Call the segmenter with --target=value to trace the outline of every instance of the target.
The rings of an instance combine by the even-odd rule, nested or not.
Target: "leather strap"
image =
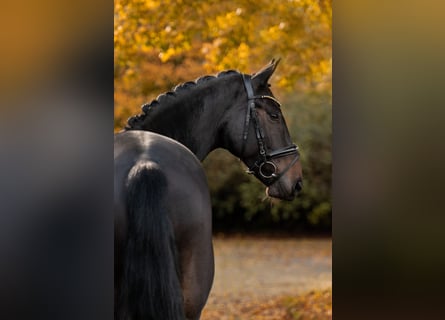
[[[274,101],[280,108],[280,103],[274,97],[263,95],[254,96],[251,76],[243,74],[243,83],[246,90],[248,103],[244,124],[243,137],[243,144],[241,154],[242,156],[245,151],[251,119],[254,124],[255,132],[259,150],[259,158],[249,170],[248,173],[259,174],[266,185],[270,185],[279,179],[299,160],[299,154],[298,147],[294,144],[290,145],[290,146],[268,152],[264,140],[265,136],[256,110],[255,101],[257,99],[268,99]],[[276,170],[277,167],[271,160],[275,158],[287,156],[295,154],[294,159],[278,174],[274,173],[269,176],[264,175],[261,171],[261,166],[268,162],[271,163]]]

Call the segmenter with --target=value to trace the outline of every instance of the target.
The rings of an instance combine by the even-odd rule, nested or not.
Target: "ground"
[[[245,320],[256,319],[260,320],[299,319],[332,319],[332,252],[330,239],[276,239],[252,237],[228,237],[218,236],[214,238],[215,260],[215,281],[207,304],[202,315],[202,320]]]

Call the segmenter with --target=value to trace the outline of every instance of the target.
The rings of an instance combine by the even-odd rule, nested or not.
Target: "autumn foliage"
[[[254,72],[274,58],[281,58],[282,62],[271,80],[274,93],[283,103],[283,112],[294,140],[301,147],[305,181],[305,191],[298,200],[291,203],[262,201],[264,197],[264,186],[242,174],[239,163],[230,155],[217,153],[219,157],[211,156],[205,162],[214,205],[215,226],[243,228],[247,224],[255,226],[286,226],[291,230],[305,226],[330,229],[331,204],[330,200],[331,144],[331,92],[332,84],[331,25],[332,17],[331,0],[211,0],[205,1],[183,0],[115,0],[114,29],[115,129],[120,130],[129,116],[140,112],[140,106],[179,83],[192,80],[205,74],[210,74],[227,69],[237,69],[246,73]]]
[[[304,294],[293,296],[284,295],[276,297],[272,299],[265,299],[262,301],[246,302],[242,303],[238,302],[232,302],[223,309],[219,309],[212,306],[206,306],[202,315],[203,319],[238,320],[236,319],[251,320],[325,320],[332,319],[332,289],[316,290]]]

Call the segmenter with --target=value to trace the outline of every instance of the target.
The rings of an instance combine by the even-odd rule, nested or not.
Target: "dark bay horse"
[[[302,173],[298,149],[292,142],[278,102],[273,96],[268,82],[279,61],[273,61],[253,76],[233,71],[226,71],[214,76],[207,76],[177,86],[173,91],[162,95],[152,102],[142,107],[143,113],[129,119],[125,131],[116,135],[115,150],[122,150],[115,157],[116,161],[115,186],[116,230],[115,243],[117,272],[115,278],[117,319],[185,319],[199,319],[212,285],[214,268],[211,232],[211,212],[208,190],[201,169],[196,169],[194,175],[176,171],[190,161],[180,160],[186,157],[184,149],[157,154],[151,147],[157,139],[158,148],[166,142],[161,137],[145,132],[150,131],[170,137],[187,147],[200,161],[216,148],[224,148],[243,161],[249,169],[267,187],[267,195],[291,201],[302,188]],[[163,257],[160,253],[143,251],[148,245],[134,246],[150,240],[146,235],[151,232],[164,236],[164,254],[169,254],[170,263],[162,271],[153,267],[153,261]],[[162,199],[164,214],[167,218],[160,222],[143,214],[153,204],[147,200]],[[163,273],[169,273],[169,279],[176,279],[174,284],[162,280]],[[152,185],[130,182],[143,180],[152,181]],[[178,296],[178,282],[182,292],[182,297]],[[137,277],[134,282],[128,282],[128,277]],[[169,143],[169,149],[176,149],[175,144]],[[159,288],[163,282],[168,288]],[[140,165],[141,159],[149,164]],[[139,208],[139,215],[135,212],[134,207]],[[175,192],[166,192],[173,187]],[[171,176],[169,180],[160,176]],[[138,204],[146,196],[145,202]]]
[[[279,103],[272,94],[268,81],[280,61],[272,60],[270,64],[252,76],[231,70],[222,72],[215,76],[204,76],[193,82],[186,82],[175,87],[173,91],[161,95],[149,104],[142,106],[143,113],[130,118],[124,130],[147,130],[167,136],[185,145],[202,161],[214,149],[223,148],[242,160],[253,174],[268,187],[267,192],[269,196],[288,200],[292,200],[302,186],[301,179],[302,175],[298,149],[292,142]]]

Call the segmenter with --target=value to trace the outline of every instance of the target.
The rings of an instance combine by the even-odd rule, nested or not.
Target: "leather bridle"
[[[253,165],[249,167],[248,173],[258,175],[266,185],[271,185],[282,177],[298,160],[300,155],[299,156],[298,145],[292,144],[286,147],[271,151],[268,150],[264,140],[265,138],[264,132],[261,126],[256,108],[255,101],[259,99],[266,99],[271,100],[279,106],[282,106],[274,97],[266,95],[255,95],[253,89],[251,78],[251,76],[243,74],[243,81],[247,94],[248,104],[243,133],[243,143],[241,155],[243,155],[245,150],[251,119],[253,123],[259,150],[259,154],[258,158]],[[295,155],[292,161],[287,165],[285,169],[279,172],[277,167],[273,160],[284,156]]]

